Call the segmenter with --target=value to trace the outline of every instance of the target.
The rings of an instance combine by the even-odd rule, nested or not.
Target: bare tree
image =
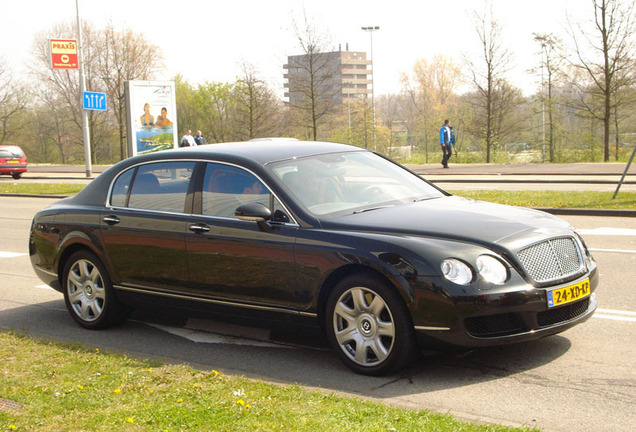
[[[327,117],[340,103],[338,96],[338,86],[335,81],[339,79],[337,64],[332,59],[336,53],[327,52],[327,39],[310,23],[305,14],[303,27],[299,28],[296,22],[293,23],[296,36],[303,54],[288,57],[289,91],[289,106],[297,115],[295,117],[302,127],[309,128],[311,139],[317,140],[320,127],[324,124]]]
[[[544,34],[534,33],[534,40],[541,45],[541,67],[542,83],[541,96],[543,116],[545,113],[545,108],[547,108],[548,118],[548,136],[549,158],[549,162],[555,162],[554,122],[554,105],[553,92],[555,79],[559,70],[553,58],[558,55],[561,48],[561,42],[557,37],[552,34]],[[547,80],[544,85],[543,75],[544,69]],[[545,136],[542,136],[543,141],[545,142]],[[542,127],[546,127],[544,121]],[[547,95],[544,93],[547,88]]]
[[[77,150],[83,148],[82,96],[80,90],[78,75],[76,70],[55,70],[50,68],[48,41],[50,37],[70,36],[76,34],[75,25],[62,23],[53,26],[48,32],[39,35],[35,41],[35,50],[36,62],[31,68],[32,73],[42,88],[52,92],[48,100],[55,100],[56,108],[55,115],[66,115],[70,122],[64,121],[59,124],[65,124],[67,128],[64,132],[75,146]],[[93,91],[104,91],[103,82],[98,74],[97,57],[101,54],[98,46],[99,32],[85,23],[82,30],[83,34],[83,48],[85,72],[87,88]],[[108,146],[112,133],[109,129],[107,116],[90,111],[89,116],[89,126],[91,133],[91,149],[92,163],[96,163],[99,155],[109,155]]]
[[[580,94],[589,93],[596,99],[601,100],[600,109],[583,97],[579,100],[581,109],[603,123],[603,137],[604,161],[610,161],[610,140],[612,116],[617,112],[618,94],[621,88],[634,82],[627,79],[631,74],[635,60],[634,36],[636,29],[634,18],[634,1],[624,2],[617,0],[592,0],[594,18],[591,24],[594,31],[590,31],[582,24],[575,25],[570,24],[570,34],[573,41],[575,58],[571,63],[578,69],[584,72],[588,79],[576,84],[581,90]]]
[[[485,143],[486,149],[486,162],[491,163],[494,148],[502,137],[501,133],[507,129],[501,128],[505,116],[515,108],[515,98],[511,97],[510,86],[504,76],[510,69],[512,60],[511,52],[502,45],[501,27],[498,21],[494,19],[491,8],[482,14],[474,12],[475,29],[481,45],[481,59],[478,63],[467,57],[466,61],[469,80],[475,89],[475,95],[472,99],[475,110],[471,128],[474,135]]]
[[[154,78],[155,74],[164,65],[160,48],[148,42],[142,34],[133,33],[130,29],[118,32],[111,24],[102,31],[98,40],[101,52],[97,59],[97,74],[102,80],[119,129],[120,159],[124,159],[126,155],[126,120],[124,82],[130,80],[150,80]]]
[[[254,66],[246,63],[242,64],[243,76],[238,80],[236,88],[237,104],[237,132],[239,132],[239,139],[251,139],[264,136],[273,133],[277,130],[277,118],[280,110],[275,96],[264,80],[260,79]]]
[[[13,137],[19,129],[19,125],[16,121],[21,113],[25,111],[27,106],[28,94],[24,85],[15,80],[4,61],[0,58],[0,144]]]

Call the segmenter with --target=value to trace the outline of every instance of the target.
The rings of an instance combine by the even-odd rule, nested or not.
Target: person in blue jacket
[[[453,134],[450,125],[450,119],[445,119],[444,123],[440,129],[440,144],[442,149],[443,155],[441,163],[442,163],[443,168],[448,168],[448,161],[452,154],[452,136]]]

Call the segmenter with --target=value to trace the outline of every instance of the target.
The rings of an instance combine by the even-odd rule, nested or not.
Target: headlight
[[[482,255],[477,258],[476,263],[477,270],[484,280],[495,285],[500,285],[506,282],[508,275],[506,267],[497,259],[489,255]]]
[[[470,283],[473,278],[472,272],[469,266],[462,262],[456,259],[445,259],[441,265],[441,269],[444,276],[450,281],[460,285],[466,285]]]

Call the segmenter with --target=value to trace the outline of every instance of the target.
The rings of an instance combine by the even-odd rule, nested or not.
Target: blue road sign
[[[94,110],[105,111],[107,110],[106,95],[105,93],[95,92],[91,92],[85,91],[83,94],[83,110]]]

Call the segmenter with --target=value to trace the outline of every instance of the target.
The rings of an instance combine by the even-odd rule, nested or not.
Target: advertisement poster
[[[128,136],[129,156],[176,148],[178,144],[176,114],[175,84],[171,81],[126,81],[126,103],[128,115]]]

